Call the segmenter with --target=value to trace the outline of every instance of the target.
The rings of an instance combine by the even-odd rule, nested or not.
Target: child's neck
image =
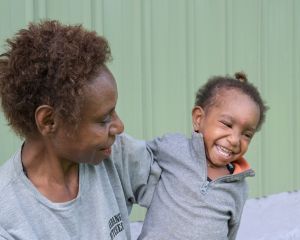
[[[223,176],[229,175],[230,173],[227,167],[228,166],[217,166],[212,163],[211,162],[207,160],[207,177],[212,180],[214,180]]]

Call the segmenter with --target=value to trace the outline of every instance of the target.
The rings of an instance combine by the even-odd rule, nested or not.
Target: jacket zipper
[[[209,186],[210,185],[215,182],[222,181],[224,179],[231,177],[232,175],[226,175],[211,181],[206,180],[203,184],[202,185],[200,189],[200,192],[204,195],[206,194]],[[241,175],[246,173],[251,170],[246,170],[246,171],[241,173],[235,174],[234,175]],[[207,179],[207,172],[206,174],[206,179]]]

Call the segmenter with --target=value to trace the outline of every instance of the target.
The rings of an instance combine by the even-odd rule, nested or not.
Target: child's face
[[[85,100],[82,108],[81,119],[77,130],[71,137],[68,133],[65,128],[60,128],[53,142],[55,151],[59,158],[65,160],[73,162],[85,162],[93,164],[96,164],[105,159],[111,154],[111,147],[114,142],[116,134],[119,134],[125,129],[115,110],[117,99],[117,87],[114,78],[108,69],[104,69],[87,87],[85,91]]]
[[[193,111],[193,121],[195,130],[201,132],[203,135],[205,146],[207,159],[216,166],[223,166],[242,157],[246,152],[256,129],[260,116],[259,106],[248,96],[237,90],[223,90],[218,95],[213,105],[205,111],[200,107],[196,107]]]

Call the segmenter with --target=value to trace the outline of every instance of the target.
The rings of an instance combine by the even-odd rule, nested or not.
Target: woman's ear
[[[56,119],[54,110],[51,106],[47,105],[42,105],[38,107],[35,112],[35,119],[38,131],[39,131],[41,135],[45,136],[51,134],[55,132],[57,127],[57,119]]]
[[[201,132],[202,128],[201,130],[201,124],[204,118],[205,113],[202,107],[198,106],[195,106],[192,111],[192,117],[193,127],[195,132]]]

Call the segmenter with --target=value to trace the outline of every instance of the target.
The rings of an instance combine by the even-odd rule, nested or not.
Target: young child
[[[143,239],[176,240],[197,240],[202,239],[208,240],[235,239],[241,218],[243,207],[247,197],[247,187],[245,177],[254,176],[254,172],[244,158],[245,154],[254,135],[260,128],[265,118],[266,107],[258,91],[252,84],[248,83],[245,74],[237,73],[236,78],[219,76],[211,78],[203,87],[198,90],[194,107],[192,113],[192,118],[194,131],[190,140],[179,134],[171,134],[154,140],[148,143],[152,150],[156,160],[162,169],[162,174],[146,216],[139,240]]]

